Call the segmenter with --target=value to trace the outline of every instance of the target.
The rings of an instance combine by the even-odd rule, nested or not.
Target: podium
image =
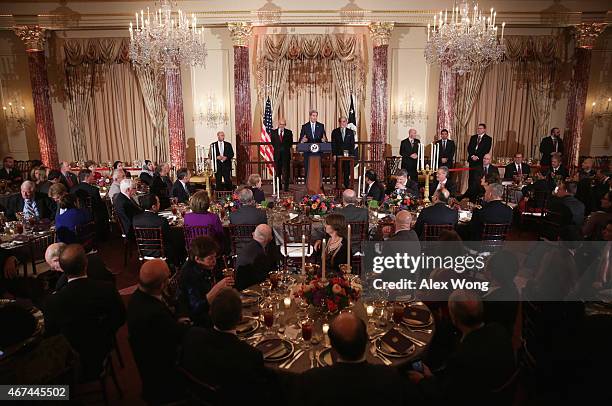
[[[299,143],[297,146],[297,151],[304,154],[304,160],[308,160],[308,172],[306,175],[306,190],[309,195],[321,193],[322,179],[321,154],[332,151],[331,143]]]

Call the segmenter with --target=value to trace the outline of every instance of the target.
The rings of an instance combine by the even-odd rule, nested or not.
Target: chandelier
[[[612,121],[612,97],[606,97],[602,95],[598,97],[598,99],[592,103],[592,110],[591,114],[594,119],[595,123],[599,126],[603,126],[603,125]]]
[[[8,106],[2,106],[4,117],[6,122],[13,123],[14,126],[19,129],[24,129],[27,123],[25,111],[25,106],[21,106],[19,107],[15,106],[12,102],[8,102]]]
[[[203,39],[203,28],[198,28],[195,14],[188,15],[179,9],[174,11],[170,0],[160,0],[158,9],[151,12],[148,7],[145,14],[144,10],[135,13],[135,24],[130,22],[129,30],[130,34],[130,58],[135,65],[160,69],[168,69],[177,68],[182,64],[194,66],[204,66],[207,55],[206,46]]]
[[[193,120],[201,124],[206,124],[210,128],[217,128],[223,125],[228,123],[228,116],[225,110],[223,102],[217,102],[216,97],[212,96],[208,96],[208,102],[205,110],[202,103],[200,103],[199,110],[197,114],[195,114]]]
[[[408,127],[413,125],[418,122],[422,122],[424,120],[428,118],[424,111],[421,103],[417,106],[413,97],[407,98],[409,97],[405,97],[403,101],[399,103],[399,109],[394,112],[392,116],[392,119],[394,123],[400,122],[403,127]]]
[[[496,23],[496,12],[491,8],[488,16],[484,14],[477,4],[463,0],[458,7],[453,6],[451,13],[446,10],[434,16],[433,26],[427,25],[427,43],[425,49],[425,57],[429,64],[438,64],[451,70],[461,75],[475,68],[484,68],[492,64],[500,62],[505,53],[506,48],[503,39],[505,22],[501,24],[501,36],[498,40],[498,27]]]

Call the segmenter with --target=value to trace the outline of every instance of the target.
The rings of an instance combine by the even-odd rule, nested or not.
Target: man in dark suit
[[[435,192],[432,199],[433,205],[423,209],[417,219],[415,226],[415,231],[422,239],[425,224],[436,225],[445,225],[447,224],[456,226],[458,219],[458,212],[447,206],[450,195],[446,189],[442,189]]]
[[[596,172],[594,180],[594,184],[592,190],[591,197],[592,201],[591,206],[593,211],[600,210],[602,209],[601,202],[603,198],[612,188],[612,179],[609,172],[603,168],[599,168]]]
[[[383,186],[378,182],[376,173],[371,170],[367,170],[365,174],[365,178],[366,190],[364,196],[364,201],[374,200],[380,203],[384,200],[384,196],[385,194]]]
[[[22,182],[22,176],[21,172],[15,168],[14,158],[10,156],[6,156],[3,161],[3,168],[0,169],[0,180],[6,180],[10,182],[8,183],[14,184],[18,184]]]
[[[504,188],[500,183],[496,183],[486,186],[484,198],[486,202],[481,209],[476,209],[474,210],[470,224],[472,229],[472,237],[473,241],[480,241],[485,224],[511,224],[513,213],[512,209],[502,201]]]
[[[60,165],[61,178],[61,182],[66,186],[67,190],[71,190],[75,186],[78,184],[78,179],[76,175],[70,171],[70,164],[66,161],[62,161]]]
[[[60,265],[68,279],[68,286],[57,293],[49,297],[44,307],[45,331],[48,336],[63,334],[79,354],[81,365],[81,380],[86,382],[97,380],[102,368],[104,359],[112,348],[115,333],[125,320],[125,309],[122,301],[114,285],[110,283],[94,280],[87,277],[87,257],[82,246],[78,244],[71,244],[64,249],[60,256]]]
[[[291,130],[285,128],[286,126],[286,119],[278,119],[278,128],[271,131],[271,141],[274,151],[275,176],[279,179],[279,183],[283,183],[285,192],[289,190],[290,172],[290,163],[292,154],[293,138],[293,134]]]
[[[413,182],[418,182],[417,165],[418,153],[420,141],[419,139],[415,138],[417,133],[415,129],[410,129],[409,131],[408,138],[401,141],[400,148],[400,155],[402,158],[401,168],[407,171],[409,177]]]
[[[553,188],[559,180],[564,180],[569,177],[569,173],[567,169],[561,164],[561,156],[557,154],[554,154],[551,159],[549,171],[548,173],[549,177],[549,181],[551,185],[551,188]]]
[[[417,383],[425,397],[437,404],[500,404],[495,392],[513,377],[516,368],[511,340],[503,326],[496,323],[484,324],[483,306],[482,301],[476,292],[465,290],[455,290],[448,300],[450,317],[453,323],[462,334],[462,338],[458,347],[446,362],[446,368],[434,376],[426,365],[423,374],[415,371],[409,371],[410,381]]]
[[[214,325],[213,329],[192,328],[186,333],[182,345],[182,352],[179,359],[179,365],[197,379],[218,389],[219,404],[235,405],[246,404],[252,401],[253,394],[257,392],[258,400],[262,404],[267,404],[272,400],[270,384],[273,376],[264,366],[262,353],[236,336],[236,328],[242,318],[242,305],[240,297],[236,290],[229,288],[222,288],[213,300],[210,307],[210,315]]]
[[[146,228],[160,228],[165,251],[165,255],[170,263],[177,264],[178,257],[176,257],[177,249],[176,245],[178,243],[172,239],[170,226],[167,219],[158,215],[160,207],[159,199],[154,195],[148,194],[140,197],[139,200],[140,206],[144,211],[134,216],[132,221],[133,227]],[[157,257],[161,257],[159,250],[147,250],[143,254],[146,256]]]
[[[134,201],[133,197],[136,192],[131,179],[125,179],[121,181],[120,188],[121,192],[115,195],[114,198],[113,206],[125,233],[127,233],[127,237],[133,238],[134,234],[132,221],[134,217],[142,212],[142,208]]]
[[[492,138],[486,134],[486,124],[482,123],[478,125],[477,134],[471,136],[467,147],[468,157],[467,157],[470,169],[469,174],[469,180],[470,184],[478,174],[477,169],[481,169],[483,166],[483,159],[485,154],[490,154],[492,147]]]
[[[348,121],[346,117],[340,117],[339,122],[340,126],[332,131],[332,152],[336,160],[340,156],[344,156],[345,151],[349,157],[350,156],[354,157],[355,153],[355,134],[353,130],[347,127]],[[342,170],[343,174],[343,182],[345,189],[349,188],[350,173],[353,169],[348,162],[344,162]],[[338,167],[336,171],[340,171]]]
[[[551,129],[550,135],[543,138],[539,146],[540,152],[542,156],[540,162],[541,166],[547,166],[551,165],[552,158],[553,154],[562,154],[564,151],[564,146],[563,141],[561,138],[561,132],[559,128],[556,127]]]
[[[451,197],[455,196],[457,192],[457,187],[453,181],[449,177],[449,172],[448,167],[442,166],[437,170],[436,174],[436,178],[433,182],[430,188],[430,199],[435,192],[440,189],[445,189],[449,192]]]
[[[576,182],[572,182],[562,181],[559,185],[553,196],[549,201],[548,206],[549,211],[555,214],[551,216],[559,216],[558,219],[561,226],[569,226],[582,227],[585,216],[585,205],[574,196],[577,190],[577,186]]]
[[[190,181],[191,173],[187,168],[181,168],[177,173],[177,179],[174,183],[171,193],[172,197],[176,198],[178,203],[188,203],[191,193],[189,181]]]
[[[252,235],[253,239],[249,241],[237,248],[236,273],[235,289],[241,290],[253,285],[263,282],[268,276],[268,272],[276,270],[280,259],[280,253],[278,247],[274,241],[272,228],[266,224],[260,224],[256,228]]]
[[[412,223],[412,217],[409,211],[403,210],[398,212],[395,218],[395,231],[394,235],[389,238],[389,241],[400,241],[419,242],[419,239],[417,233],[411,229]]]
[[[259,209],[254,206],[253,193],[249,188],[242,188],[239,193],[240,207],[235,211],[230,213],[230,223],[238,225],[243,224],[267,224],[267,216],[264,210]]]
[[[211,144],[211,149],[212,159],[214,160],[213,167],[215,170],[215,180],[216,190],[222,190],[231,191],[233,188],[231,177],[232,167],[232,160],[234,157],[234,152],[231,143],[225,141],[225,135],[223,131],[219,131],[217,134],[218,141]]]
[[[21,186],[20,190],[20,194],[15,195],[10,198],[7,203],[6,212],[7,219],[12,220],[16,220],[16,213],[21,212],[26,219],[33,218],[54,220],[55,214],[51,200],[43,194],[37,193],[33,182],[29,181],[24,181]]]
[[[68,285],[68,278],[61,268],[59,261],[61,254],[67,245],[63,243],[53,243],[46,248],[45,255],[45,262],[49,265],[50,270],[61,273],[55,285],[55,291],[59,291]],[[97,253],[93,252],[87,255],[87,277],[94,280],[109,282],[114,285],[115,281],[115,277],[109,270]]]
[[[364,322],[352,313],[341,313],[332,322],[328,333],[333,352],[337,357],[332,366],[321,368],[313,368],[303,373],[299,382],[299,393],[297,397],[302,405],[308,406],[351,405],[383,404],[396,406],[401,405],[417,405],[422,404],[421,398],[413,384],[399,374],[396,369],[387,366],[370,364],[366,360],[366,350],[369,344],[367,329]],[[349,390],[338,390],[338,388],[352,388]]]
[[[499,170],[496,166],[491,163],[492,157],[493,156],[489,153],[486,154],[482,156],[482,166],[478,169],[480,169],[479,178],[486,177],[491,174],[495,174],[499,175]]]
[[[302,125],[300,132],[300,143],[315,143],[328,142],[325,130],[324,124],[317,121],[318,117],[318,112],[315,110],[311,110],[309,113],[309,122]],[[308,170],[308,161],[311,154],[309,153],[304,153],[304,158],[305,176],[307,176]]]
[[[523,162],[523,157],[522,153],[516,153],[514,157],[514,162],[506,165],[504,175],[504,180],[513,180],[514,177],[521,176],[523,179],[529,177],[530,173],[530,166]]]
[[[439,154],[438,167],[445,166],[451,169],[454,167],[454,158],[456,149],[455,142],[452,140],[448,139],[449,133],[447,129],[442,129],[440,133],[440,139],[436,142],[439,146]]]
[[[132,295],[129,302],[127,312],[127,318],[129,341],[140,375],[143,385],[143,398],[149,403],[167,403],[181,398],[183,394],[179,378],[176,372],[175,365],[180,344],[185,334],[189,328],[187,324],[179,322],[163,298],[164,293],[168,285],[170,271],[167,264],[162,259],[154,259],[144,263],[140,270],[138,287]]]
[[[354,190],[350,189],[345,189],[342,195],[343,207],[339,207],[333,210],[334,213],[344,215],[346,223],[353,222],[363,222],[367,223],[369,220],[369,214],[367,208],[359,207],[356,206],[357,200],[356,194]]]
[[[419,196],[420,194],[418,183],[409,178],[408,170],[404,169],[400,169],[395,178],[396,179],[390,179],[387,186],[387,190],[384,192],[389,195],[393,193],[401,194],[405,194],[407,193],[414,196]]]
[[[84,209],[91,209],[92,215],[96,224],[96,238],[99,240],[103,240],[106,236],[108,229],[108,211],[105,204],[102,200],[98,187],[94,186],[95,180],[94,173],[89,169],[84,169],[79,172],[79,183],[70,190],[70,193],[75,195],[79,201],[80,207]]]

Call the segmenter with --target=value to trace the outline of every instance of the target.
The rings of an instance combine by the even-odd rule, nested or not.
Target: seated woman
[[[186,213],[184,217],[184,224],[186,227],[195,226],[211,226],[213,232],[211,236],[215,237],[219,242],[223,236],[223,227],[217,214],[209,212],[210,202],[207,191],[201,190],[192,195],[190,202],[191,213]]]
[[[332,213],[325,217],[325,231],[328,236],[326,247],[326,272],[341,274],[340,265],[347,264],[347,253],[348,245],[346,241],[347,229],[345,218],[342,214],[336,214]],[[322,255],[321,249],[322,247],[321,240],[315,241],[315,250]]]
[[[129,179],[130,177],[131,179],[131,174],[126,169],[122,161],[115,161],[113,164],[113,170],[120,169],[122,169],[123,170],[125,174],[125,178]]]
[[[219,247],[213,238],[205,236],[194,238],[189,247],[189,258],[180,271],[179,283],[177,295],[178,303],[177,313],[181,316],[188,316],[194,324],[198,326],[211,327],[209,312],[210,304],[219,291],[225,287],[232,287],[234,283],[234,277],[224,277],[218,268],[216,258],[219,252]]]
[[[417,183],[408,178],[408,173],[405,169],[401,169],[394,180],[390,180],[386,190],[385,194],[389,195],[393,193],[404,194],[408,193],[415,196],[419,196],[419,188]]]
[[[85,167],[90,170],[91,170],[94,176],[94,180],[95,180],[97,184],[98,180],[102,178],[102,174],[101,173],[97,171],[97,166],[98,166],[96,162],[92,160],[89,160],[85,162]]]
[[[63,194],[59,200],[59,213],[55,219],[56,234],[57,242],[62,242],[68,244],[77,243],[79,242],[76,234],[76,227],[87,223],[92,220],[90,213],[86,210],[80,209],[76,207],[76,196],[69,194]]]
[[[256,174],[251,174],[248,179],[248,187],[253,193],[254,201],[258,204],[265,200],[265,195],[262,189],[262,180],[260,175]]]
[[[145,160],[142,167],[142,170],[139,176],[140,180],[144,183],[149,186],[151,186],[155,174],[154,169],[154,164],[149,160]]]

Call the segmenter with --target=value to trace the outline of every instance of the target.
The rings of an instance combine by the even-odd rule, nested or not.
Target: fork
[[[375,357],[380,359],[384,364],[388,366],[392,364],[392,362],[387,358],[381,354],[377,351],[374,345],[371,345],[370,350],[371,354]]]
[[[315,354],[314,349],[311,349],[309,353],[310,361],[310,367],[313,368],[315,367]]]

